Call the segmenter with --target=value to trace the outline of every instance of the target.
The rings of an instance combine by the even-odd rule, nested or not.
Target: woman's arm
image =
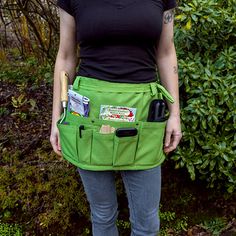
[[[76,70],[77,59],[76,50],[75,21],[73,17],[64,11],[65,10],[60,9],[60,42],[55,64],[54,75],[53,99],[52,121],[51,128],[51,132],[50,141],[55,152],[59,155],[61,155],[61,151],[58,130],[56,124],[60,117],[62,111],[60,99],[60,72],[63,70],[69,74],[69,78],[74,78]],[[72,83],[72,81],[69,82]]]
[[[170,116],[167,123],[165,139],[165,143],[164,152],[168,153],[175,150],[182,136],[181,132],[180,119],[179,97],[178,76],[178,71],[177,60],[173,35],[174,37],[174,12],[171,8],[171,10],[165,11],[163,17],[163,27],[159,43],[157,49],[157,64],[159,72],[161,82],[163,85],[170,93],[176,101],[172,104],[168,102],[168,107],[170,112]]]

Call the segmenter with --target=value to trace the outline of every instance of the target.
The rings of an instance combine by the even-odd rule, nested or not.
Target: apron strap
[[[161,93],[170,103],[174,103],[174,99],[170,93],[161,85],[158,83],[156,83],[157,88]]]

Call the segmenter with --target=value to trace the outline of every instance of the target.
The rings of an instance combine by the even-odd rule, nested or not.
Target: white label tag
[[[121,106],[103,105],[101,105],[99,118],[105,120],[121,121],[126,122],[135,122],[136,108],[125,107]]]

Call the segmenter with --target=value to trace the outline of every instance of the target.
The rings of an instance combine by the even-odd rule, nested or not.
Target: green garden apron
[[[89,117],[81,117],[74,115],[67,111],[66,119],[61,125],[58,121],[58,126],[63,157],[73,164],[83,169],[96,171],[111,170],[142,170],[152,168],[159,165],[164,161],[165,157],[163,150],[163,141],[166,122],[147,122],[149,106],[153,99],[160,99],[164,97],[169,101],[173,102],[171,95],[160,85],[156,82],[138,84],[109,82],[85,77],[77,76],[73,84],[73,90],[90,99],[90,110]],[[137,108],[135,122],[124,122],[103,120],[99,119],[100,105],[126,106],[125,107]],[[122,128],[131,127],[136,128],[138,132],[136,136],[122,137],[117,137],[115,133],[103,134],[99,132],[102,125],[109,125],[115,128]],[[83,130],[78,129],[83,124]]]

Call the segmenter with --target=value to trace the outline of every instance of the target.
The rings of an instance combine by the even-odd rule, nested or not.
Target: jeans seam
[[[129,182],[125,172],[124,171],[120,172],[122,173],[125,183],[126,181],[126,186],[127,196],[128,194],[130,199],[129,203],[131,207],[130,212],[131,215],[131,210],[132,208],[132,213],[134,217],[133,216],[134,224],[136,224],[136,215],[135,208],[133,204],[134,201],[133,200],[132,194],[129,187]]]

